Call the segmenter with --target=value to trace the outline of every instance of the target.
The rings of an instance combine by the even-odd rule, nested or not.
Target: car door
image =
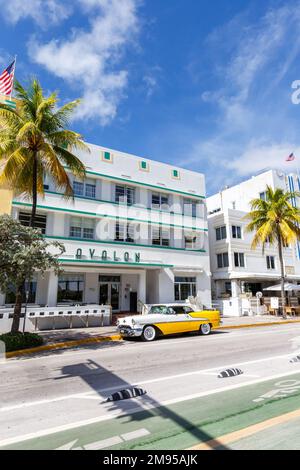
[[[192,319],[186,310],[186,306],[182,305],[184,306],[174,306],[170,307],[174,312],[174,316],[173,314],[175,326],[173,327],[176,327],[178,333],[191,331],[192,327],[191,324],[193,323]]]

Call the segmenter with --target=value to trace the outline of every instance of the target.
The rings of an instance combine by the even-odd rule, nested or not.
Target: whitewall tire
[[[209,335],[211,332],[211,325],[207,323],[208,324],[203,324],[200,326],[200,330],[199,330],[201,335]]]
[[[144,328],[142,335],[142,340],[148,342],[153,341],[155,340],[157,336],[157,332],[155,328],[153,326],[149,325]]]

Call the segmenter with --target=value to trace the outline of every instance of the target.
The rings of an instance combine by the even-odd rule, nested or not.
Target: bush
[[[23,333],[20,332],[16,333],[7,333],[0,335],[0,341],[4,341],[6,348],[6,352],[9,352],[24,349],[35,347],[39,346],[43,344],[43,338],[37,334],[33,333],[27,333],[29,332]]]

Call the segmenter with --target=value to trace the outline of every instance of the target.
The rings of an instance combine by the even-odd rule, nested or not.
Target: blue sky
[[[85,139],[90,142],[203,172],[206,174],[208,195],[238,181],[264,168],[272,166],[288,171],[296,167],[300,159],[300,106],[292,103],[292,83],[300,78],[300,1],[296,0],[139,0],[12,0],[0,0],[1,27],[0,34],[0,66],[5,67],[17,53],[17,77],[23,84],[32,76],[37,76],[46,91],[58,90],[62,103],[78,97],[84,98],[80,109],[71,126],[82,133]],[[293,151],[297,157],[295,163],[285,164],[285,157]]]

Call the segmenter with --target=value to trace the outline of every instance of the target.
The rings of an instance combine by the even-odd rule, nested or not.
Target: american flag
[[[291,153],[286,159],[287,162],[290,162],[295,160],[295,156],[294,153]]]
[[[15,59],[2,73],[0,76],[0,94],[7,96],[11,96],[13,88],[14,77],[15,67]]]

